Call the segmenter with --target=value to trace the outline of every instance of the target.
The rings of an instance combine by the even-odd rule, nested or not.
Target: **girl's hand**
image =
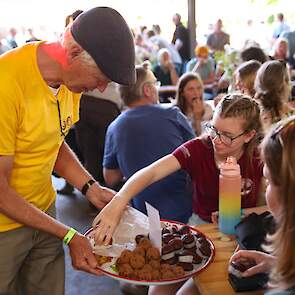
[[[205,107],[203,99],[199,98],[194,98],[192,102],[193,111],[195,120],[202,120],[205,111]]]
[[[92,224],[93,228],[95,228],[95,243],[99,245],[101,244],[108,245],[110,244],[112,236],[120,220],[126,206],[126,204],[119,196],[115,196],[109,204],[107,204],[95,218]]]
[[[251,259],[255,261],[256,265],[243,272],[243,277],[247,277],[252,276],[258,273],[269,273],[272,268],[275,262],[275,257],[269,254],[264,253],[259,251],[241,250],[235,253],[234,253],[230,260],[230,262],[235,261]]]

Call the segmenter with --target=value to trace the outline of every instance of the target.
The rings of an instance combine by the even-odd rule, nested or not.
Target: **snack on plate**
[[[185,249],[192,249],[196,247],[196,242],[194,236],[190,233],[188,233],[184,235],[183,234],[182,239],[184,246]]]
[[[199,242],[198,240],[199,244],[199,249],[202,255],[207,256],[205,257],[209,257],[211,253],[211,248],[209,242],[205,239],[201,239]]]
[[[95,255],[95,257],[97,261],[99,266],[101,266],[106,263],[109,262],[111,262],[112,258],[112,257],[97,255]]]
[[[241,278],[243,273],[244,272],[248,269],[256,265],[256,264],[255,260],[251,259],[242,259],[238,261],[232,261],[229,266],[229,272],[237,277]]]
[[[112,245],[106,246],[96,246],[94,242],[94,230],[88,237],[93,246],[94,252],[99,265],[107,274],[114,275],[118,275],[126,279],[141,281],[142,284],[159,283],[166,280],[180,280],[185,279],[185,276],[190,275],[204,266],[212,255],[211,244],[202,233],[197,232],[193,230],[187,225],[173,224],[169,222],[162,222],[161,237],[162,245],[160,249],[154,246],[149,238],[149,233],[146,219],[142,221],[139,229],[135,227],[133,221],[139,219],[140,214],[134,219],[134,213],[132,207],[122,219],[121,228],[113,237]]]
[[[137,242],[137,246],[133,251],[127,250],[123,251],[120,256],[117,260],[116,265],[119,275],[129,278],[148,281],[155,280],[174,278],[178,277],[184,274],[184,270],[178,266],[171,266],[167,264],[162,264],[159,262],[163,261],[163,253],[162,256],[162,261],[159,250],[153,246],[151,242],[147,237],[141,235],[137,235],[135,239]],[[174,250],[172,246],[165,245],[173,252],[174,257]],[[165,260],[169,262],[169,259]]]
[[[172,265],[177,263],[177,258],[176,260],[174,248],[171,244],[164,244],[162,248],[162,257],[161,255],[162,261],[160,262],[165,263]]]
[[[178,261],[177,265],[181,267],[186,271],[192,271],[194,267],[192,261],[193,263],[193,256],[191,252],[187,250],[182,250],[178,255]]]
[[[181,263],[188,263],[183,261],[183,252],[186,253],[190,252],[191,257],[192,261],[189,262],[195,265],[200,264],[206,260],[211,256],[211,245],[203,234],[191,231],[190,227],[186,225],[180,226],[178,230],[175,225],[171,226],[166,226],[162,228],[162,260],[166,263],[172,264],[176,264],[182,266],[187,272],[192,267]],[[172,251],[171,246],[173,249]]]

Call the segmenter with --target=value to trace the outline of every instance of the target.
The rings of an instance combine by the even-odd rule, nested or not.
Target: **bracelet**
[[[87,195],[86,194],[88,190],[96,181],[92,179],[91,179],[85,183],[81,190],[81,192],[83,195]]]
[[[63,239],[63,243],[66,245],[68,245],[76,233],[77,232],[74,228],[70,228],[66,235],[65,235]]]

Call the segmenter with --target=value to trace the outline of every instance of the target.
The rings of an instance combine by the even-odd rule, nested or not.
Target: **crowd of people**
[[[270,273],[269,288],[273,294],[295,294],[295,258],[294,254],[295,232],[295,153],[295,111],[292,101],[292,78],[294,63],[293,32],[286,24],[282,14],[278,14],[278,24],[273,34],[273,53],[266,53],[255,40],[250,40],[238,51],[230,48],[230,36],[223,29],[222,19],[217,20],[213,32],[207,37],[207,44],[198,44],[191,59],[189,47],[189,33],[177,12],[173,17],[175,31],[170,43],[162,37],[160,27],[156,25],[150,30],[144,27],[139,31],[131,30],[121,15],[112,8],[97,7],[86,11],[77,11],[67,17],[64,32],[57,42],[40,41],[32,34],[27,45],[19,46],[14,38],[16,31],[12,29],[0,59],[1,80],[0,85],[1,100],[0,109],[0,250],[0,294],[16,294],[20,287],[24,294],[64,294],[64,257],[62,241],[69,246],[73,266],[77,269],[98,275],[97,263],[87,238],[55,219],[55,191],[52,184],[52,173],[66,179],[66,187],[60,193],[73,194],[75,188],[82,192],[93,206],[101,210],[94,220],[96,244],[108,244],[128,203],[145,214],[145,201],[157,208],[161,217],[194,225],[212,222],[212,217],[218,210],[218,188],[219,166],[230,156],[235,157],[241,167],[242,183],[242,208],[250,212],[269,210],[276,221],[276,232],[266,238],[268,244],[264,252],[242,250],[234,254],[231,261],[247,257],[255,260],[256,266],[245,272],[246,277],[262,271]],[[150,294],[197,294],[192,279],[187,282],[164,286],[154,286],[145,291]],[[159,85],[175,85],[175,98],[162,97],[159,91]]]

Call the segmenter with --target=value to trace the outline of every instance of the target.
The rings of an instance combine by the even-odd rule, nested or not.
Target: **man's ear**
[[[68,49],[67,59],[68,57],[68,62],[70,63],[74,62],[72,61],[83,52],[83,48],[77,44],[76,44],[72,46]]]
[[[150,95],[150,88],[148,84],[146,83],[144,83],[142,87],[142,93],[144,97],[149,97]]]
[[[245,143],[249,143],[251,140],[256,134],[256,130],[252,130],[248,132],[245,134]]]

